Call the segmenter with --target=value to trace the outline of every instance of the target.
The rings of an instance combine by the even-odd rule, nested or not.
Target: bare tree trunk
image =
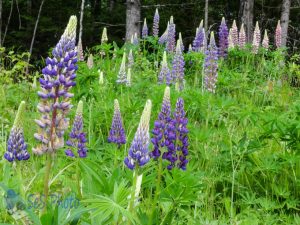
[[[79,36],[78,36],[80,41],[82,40],[82,36],[83,24],[83,20],[84,10],[85,0],[82,0],[81,5],[80,13],[80,17],[79,32]]]
[[[253,31],[253,14],[254,0],[246,0],[244,1],[243,14],[242,19],[242,23],[244,23],[246,29],[246,33],[247,41],[251,43]]]
[[[21,21],[21,17],[19,7],[18,0],[14,0],[16,1],[16,6],[18,13],[19,24],[19,28],[20,30],[22,26]]]
[[[2,42],[2,0],[0,0],[0,47],[3,45],[1,44]]]
[[[288,35],[288,31],[289,19],[290,9],[291,1],[289,0],[283,0],[282,5],[281,19],[282,35],[282,46],[285,47],[286,47],[286,44]]]
[[[28,63],[29,64],[33,48],[35,38],[38,25],[40,18],[41,13],[43,5],[45,0],[41,0],[43,1],[41,2],[37,18],[34,29],[32,38],[29,52]],[[30,65],[27,65],[26,70],[27,75],[28,73],[28,66]]]
[[[6,36],[7,32],[11,17],[13,9],[13,4],[14,0],[11,0],[11,7],[8,19],[7,24],[5,28],[5,32],[4,33],[2,43],[2,47],[4,44],[4,43]]]
[[[136,33],[137,33],[138,37],[140,34],[140,25],[141,9],[141,5],[140,0],[127,0],[126,20],[126,41],[128,41],[132,38],[130,37]]]
[[[210,0],[205,0],[205,11],[204,26],[206,32],[208,29],[208,1]]]

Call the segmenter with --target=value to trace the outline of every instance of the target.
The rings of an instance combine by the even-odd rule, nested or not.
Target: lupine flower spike
[[[161,155],[162,148],[169,144],[168,137],[167,127],[171,120],[171,113],[170,92],[170,88],[166,86],[165,90],[162,105],[162,107],[157,119],[154,124],[154,128],[152,131],[153,137],[151,140],[152,144],[153,142],[154,149],[151,154],[151,158],[158,159]]]
[[[200,27],[196,29],[196,34],[195,38],[193,42],[193,51],[198,52],[202,50],[204,45],[205,32],[203,27]]]
[[[105,26],[103,29],[101,40],[101,44],[107,43],[108,39],[107,33],[107,29]]]
[[[128,156],[125,158],[124,162],[127,167],[132,170],[137,166],[141,167],[148,163],[150,159],[149,153],[148,151],[150,139],[149,132],[149,124],[151,112],[151,100],[147,100],[146,104],[143,111],[140,122],[129,150]]]
[[[239,36],[239,46],[242,50],[245,46],[246,44],[246,34],[244,28],[244,24],[242,24],[240,29]]]
[[[228,38],[228,49],[233,49],[234,47],[234,46],[232,38],[232,28],[230,28]]]
[[[228,46],[228,29],[225,20],[225,19],[223,16],[219,29],[219,56],[223,58],[225,58],[227,56]]]
[[[256,24],[253,36],[252,50],[254,54],[257,54],[258,53],[259,45],[260,47],[261,38],[259,26],[257,21]]]
[[[94,65],[93,55],[91,54],[90,54],[87,60],[87,65],[89,69],[92,69]]]
[[[164,51],[163,58],[163,60],[161,64],[161,68],[160,72],[158,76],[158,83],[161,84],[165,82],[166,82],[167,85],[170,85],[171,83],[171,76],[167,60],[167,56],[166,51]]]
[[[180,43],[181,51],[184,52],[184,46],[182,36],[180,31],[179,33],[179,39]]]
[[[184,86],[184,69],[185,64],[184,57],[183,57],[180,45],[180,41],[179,40],[177,41],[176,52],[173,60],[172,77],[172,83],[176,84],[177,83],[179,89],[177,90],[183,90]]]
[[[239,44],[238,29],[236,23],[236,22],[234,19],[232,26],[232,32],[231,34],[232,40],[234,47],[238,46]]]
[[[275,43],[277,48],[280,48],[282,44],[282,34],[280,20],[278,20],[278,21],[275,33]]]
[[[142,38],[144,39],[148,37],[148,28],[146,20],[146,19],[145,17],[143,26],[142,31]]]
[[[84,56],[82,43],[81,39],[79,39],[77,48],[78,52],[78,60],[80,61],[84,61]]]
[[[118,148],[120,148],[122,144],[125,144],[126,142],[126,137],[124,128],[123,124],[120,110],[119,103],[117,99],[115,99],[114,102],[114,112],[111,129],[109,133],[108,142],[110,143],[114,143],[118,145]]]
[[[46,61],[47,66],[42,70],[43,78],[40,78],[41,90],[37,93],[41,100],[37,107],[39,111],[42,115],[40,120],[35,120],[35,121],[39,127],[38,133],[35,133],[34,136],[41,144],[32,150],[37,154],[42,154],[47,152],[52,153],[64,146],[64,131],[68,128],[69,122],[67,116],[71,107],[70,98],[74,96],[70,91],[71,88],[76,85],[74,80],[76,77],[75,71],[77,70],[77,54],[75,45],[77,20],[76,16],[71,16],[67,27],[58,43],[52,52],[54,58],[47,58]]]
[[[77,151],[78,157],[83,158],[87,157],[87,153],[86,142],[87,142],[86,137],[86,133],[83,132],[83,102],[80,100],[78,104],[76,113],[72,129],[69,135],[69,139],[66,143],[70,148],[70,149],[65,150],[65,154],[70,157],[75,157],[73,150],[71,148],[75,149],[77,149]]]
[[[132,68],[133,64],[134,64],[134,61],[133,52],[131,48],[128,55],[128,67],[131,68]]]
[[[267,33],[267,29],[266,31],[265,29],[264,36],[262,43],[262,47],[267,50],[269,49],[269,38]]]
[[[102,71],[98,70],[99,76],[99,83],[100,85],[104,84],[104,80],[103,73]]]
[[[158,42],[159,44],[163,44],[167,42],[168,37],[169,23],[168,21],[167,27],[165,31],[159,39]]]
[[[214,34],[212,31],[210,37],[210,41],[207,51],[206,49],[206,54],[204,66],[204,75],[205,73],[204,81],[204,85],[207,91],[214,93],[215,93],[216,86],[218,74],[217,72],[218,66],[217,59],[218,61],[217,48],[215,43]]]
[[[126,84],[126,76],[127,78],[125,65],[126,61],[126,54],[124,51],[123,56],[120,68],[118,75],[117,81],[116,82],[120,84]]]
[[[128,87],[132,86],[131,85],[131,68],[128,68],[127,76],[126,85]]]
[[[168,30],[167,37],[167,44],[166,48],[169,53],[172,52],[174,52],[176,45],[175,47],[176,41],[175,37],[176,33],[175,25],[173,20],[173,16],[171,16]]]
[[[188,51],[188,53],[191,53],[193,51],[192,46],[193,45],[189,44]]]
[[[10,162],[16,161],[27,160],[31,157],[30,156],[27,150],[27,144],[25,143],[22,124],[22,118],[25,108],[25,103],[23,100],[19,106],[13,126],[10,132],[9,138],[7,144],[7,150],[4,154],[4,158]]]
[[[154,37],[158,37],[159,31],[159,22],[160,18],[157,7],[155,13],[153,20],[153,35]]]

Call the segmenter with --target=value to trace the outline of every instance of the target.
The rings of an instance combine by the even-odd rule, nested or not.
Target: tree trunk
[[[286,47],[286,44],[288,35],[288,31],[289,19],[290,9],[291,1],[289,0],[283,0],[282,5],[281,19],[282,35],[282,46],[285,47]]]
[[[11,0],[11,5],[10,12],[8,18],[7,25],[6,25],[4,33],[2,43],[2,47],[4,44],[4,43],[6,36],[8,28],[10,22],[13,9],[13,4],[14,0]]]
[[[246,0],[244,1],[243,10],[242,23],[244,23],[246,30],[247,43],[252,41],[253,27],[253,12],[254,0]]]
[[[82,34],[83,26],[82,22],[83,24],[83,20],[84,10],[85,0],[82,0],[81,4],[80,15],[79,30],[79,36],[78,34],[79,39],[78,39],[79,41],[78,42],[82,40]]]
[[[45,0],[41,0],[43,1],[41,2],[37,18],[34,29],[32,38],[29,52],[30,53],[28,59],[28,64],[29,64],[32,52],[35,39],[37,29],[40,18],[41,13],[43,5]],[[30,65],[27,65],[26,70],[27,75],[28,73],[28,66]]]
[[[208,1],[210,0],[205,0],[205,11],[204,26],[206,32],[208,29]]]
[[[133,36],[136,32],[139,37],[140,33],[140,25],[141,9],[141,5],[140,0],[127,0],[126,20],[126,41],[130,41],[132,34]]]

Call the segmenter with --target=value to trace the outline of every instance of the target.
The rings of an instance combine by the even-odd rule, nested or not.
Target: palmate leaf
[[[116,222],[120,219],[125,218],[133,223],[135,223],[135,222],[132,215],[128,212],[126,208],[128,204],[128,202],[127,198],[131,190],[126,187],[126,182],[122,181],[119,185],[115,182],[114,189],[114,190],[111,196],[97,195],[92,195],[92,197],[81,202],[86,203],[87,203],[87,210],[88,210],[92,213],[91,216],[92,218],[101,215],[102,221],[108,222],[108,220],[112,220]]]

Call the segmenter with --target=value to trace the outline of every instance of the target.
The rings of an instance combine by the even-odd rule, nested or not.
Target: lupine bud
[[[100,85],[104,84],[104,80],[103,73],[102,71],[98,70],[99,76],[99,83]]]
[[[25,143],[22,124],[22,116],[24,112],[25,108],[25,103],[26,102],[22,101],[18,109],[13,126],[10,132],[9,138],[7,144],[7,150],[4,154],[4,158],[10,162],[16,161],[27,160],[31,157],[30,156],[27,150],[27,144]]]
[[[125,65],[126,63],[126,54],[124,51],[122,61],[118,75],[117,81],[116,82],[120,84],[126,84],[126,76],[127,78]]]
[[[185,62],[182,53],[180,45],[180,41],[179,40],[177,41],[176,52],[173,60],[172,77],[172,83],[178,83],[179,87],[179,90],[183,90],[184,86],[184,70]]]
[[[77,48],[78,52],[78,57],[79,61],[84,61],[84,55],[83,50],[82,43],[81,39],[79,39]]]
[[[230,28],[228,38],[228,47],[229,49],[233,49],[234,47],[233,41],[232,38],[232,28]]]
[[[108,40],[107,32],[107,28],[105,26],[103,29],[101,40],[101,44],[103,44],[107,42]]]
[[[176,39],[175,40],[176,30],[175,25],[173,21],[173,16],[171,16],[168,30],[167,39],[167,44],[166,49],[170,54],[170,52],[174,52],[175,49]]]
[[[126,86],[130,87],[131,85],[131,68],[128,68],[127,76],[126,85]]]
[[[131,44],[135,45],[139,45],[139,40],[137,36],[137,33],[135,33],[131,38]]]
[[[232,26],[232,32],[231,34],[232,40],[234,47],[238,46],[239,44],[238,29],[236,23],[236,22],[234,19]]]
[[[277,48],[280,48],[282,44],[282,33],[280,21],[279,19],[278,21],[275,33],[275,43]]]
[[[73,94],[69,92],[71,88],[76,85],[74,79],[76,78],[77,62],[77,54],[75,45],[77,20],[76,16],[71,16],[67,27],[58,43],[52,52],[54,58],[46,58],[46,67],[42,70],[43,78],[40,78],[41,89],[38,93],[41,99],[40,103],[38,105],[38,110],[42,115],[40,120],[35,120],[35,121],[39,127],[38,133],[35,133],[34,136],[41,144],[32,150],[37,154],[42,154],[46,152],[54,152],[59,148],[64,147],[64,132],[68,127],[69,123],[69,119],[66,117],[69,111],[72,106],[70,100]]]
[[[254,54],[257,54],[258,53],[259,45],[260,47],[261,38],[259,26],[257,21],[256,24],[253,36],[252,50]]]
[[[130,148],[128,156],[125,158],[124,162],[127,167],[132,170],[133,169],[137,166],[141,167],[148,163],[150,159],[148,150],[149,146],[150,139],[149,132],[149,124],[151,112],[151,105],[152,105],[150,100],[147,100],[141,119],[133,140]]]
[[[142,38],[144,39],[148,37],[148,28],[146,20],[146,19],[145,17],[143,26],[142,31]]]
[[[210,43],[205,53],[206,53],[205,61],[204,66],[204,75],[205,73],[204,81],[204,85],[207,91],[208,90],[210,92],[215,93],[216,85],[218,75],[217,71],[218,67],[217,59],[218,61],[218,51],[215,43],[214,34],[215,33],[211,32],[210,39]]]
[[[85,158],[87,154],[87,149],[85,145],[86,141],[87,143],[86,137],[86,133],[83,132],[83,102],[80,100],[78,104],[76,113],[72,129],[69,135],[69,140],[66,142],[67,146],[77,150],[78,157],[83,158]],[[67,149],[66,151],[65,149],[65,154],[70,157],[75,157],[75,156],[72,149]]]
[[[157,7],[156,9],[153,21],[153,35],[154,37],[158,37],[159,31],[159,22],[160,18]]]
[[[197,27],[196,33],[195,40],[194,38],[193,45],[193,51],[197,52],[201,51],[202,47],[203,49],[204,44],[205,32],[203,27],[199,27],[198,29]]]
[[[128,67],[131,68],[132,67],[134,63],[134,59],[132,49],[130,49],[128,56]]]
[[[179,40],[182,53],[183,51],[184,53],[184,46],[182,36],[180,31],[179,33]]]
[[[239,46],[240,48],[244,48],[246,44],[246,34],[244,28],[244,24],[242,24],[240,29],[239,36]]]
[[[87,65],[89,69],[92,69],[94,65],[93,55],[91,54],[90,54],[87,60]]]
[[[228,29],[225,20],[225,19],[223,16],[221,24],[219,28],[219,56],[224,58],[225,57],[227,56],[228,46]]]
[[[168,138],[167,127],[171,120],[171,113],[170,92],[170,88],[166,86],[165,90],[162,105],[162,107],[157,119],[154,124],[154,128],[152,131],[153,137],[151,140],[153,144],[154,148],[154,149],[151,154],[151,157],[155,159],[159,158],[161,156],[161,152],[162,148],[166,146],[169,142],[168,143]]]
[[[193,51],[192,46],[193,45],[189,44],[188,50],[188,54],[189,53]]]
[[[267,29],[266,31],[265,29],[264,36],[262,43],[262,47],[267,50],[269,49],[269,38],[267,33]]]
[[[158,42],[159,44],[163,44],[167,42],[168,37],[169,23],[168,21],[167,27],[165,31],[159,39]]]
[[[168,65],[166,51],[164,51],[163,58],[163,60],[161,64],[161,68],[158,78],[158,83],[161,84],[165,82],[166,82],[167,85],[170,85],[171,83],[171,79],[172,81],[170,71]]]
[[[121,146],[121,145],[126,143],[126,137],[124,128],[123,124],[120,110],[119,103],[117,99],[115,99],[114,102],[114,112],[111,129],[109,133],[108,142],[111,143],[111,142],[117,144],[119,149]]]
[[[37,77],[38,73],[35,73],[37,74],[33,77],[32,88],[35,89],[37,88]]]

